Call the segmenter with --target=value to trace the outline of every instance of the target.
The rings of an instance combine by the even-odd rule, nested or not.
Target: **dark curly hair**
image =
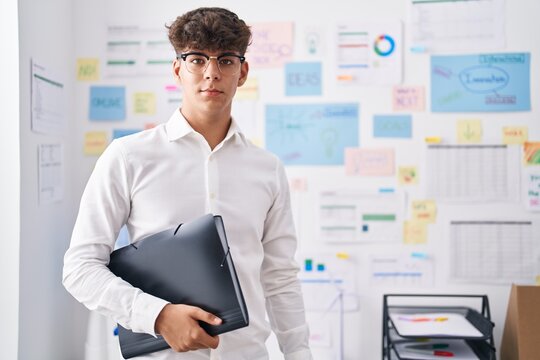
[[[167,26],[169,39],[176,52],[180,53],[186,49],[196,49],[213,51],[228,50],[237,51],[243,56],[251,42],[252,33],[249,26],[234,13],[224,8],[212,7],[202,7],[197,9],[190,11],[180,16],[171,24]]]

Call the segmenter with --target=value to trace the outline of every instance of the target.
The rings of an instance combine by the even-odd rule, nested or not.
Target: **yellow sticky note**
[[[418,222],[413,220],[409,220],[404,222],[403,231],[403,239],[405,244],[425,244],[427,241],[427,224],[424,222]]]
[[[506,127],[503,127],[503,144],[522,144],[528,140],[528,127],[524,126],[510,126]]]
[[[539,286],[540,286],[540,275],[537,275],[536,278],[536,285]]]
[[[101,155],[107,146],[108,142],[107,133],[104,131],[96,131],[90,132],[85,133],[84,144],[84,149],[83,151],[85,155]]]
[[[438,144],[442,142],[442,138],[440,137],[430,136],[425,138],[425,142],[429,144]]]
[[[134,109],[134,113],[136,114],[151,115],[156,113],[156,97],[154,93],[148,92],[140,92],[138,93],[134,93],[133,97]]]
[[[407,166],[401,167],[402,166],[398,167],[398,175],[399,183],[403,185],[407,185],[418,184],[418,172],[416,167],[412,166]]]
[[[457,142],[463,144],[480,143],[482,140],[482,125],[480,120],[459,120],[457,123]]]
[[[236,92],[235,99],[240,100],[257,100],[259,96],[259,83],[258,78],[248,77],[246,81],[242,86],[238,87]]]
[[[77,61],[77,81],[94,81],[99,80],[99,58],[78,58]]]
[[[435,201],[431,200],[418,200],[412,202],[412,219],[415,221],[429,223],[435,223],[437,214],[437,207]]]

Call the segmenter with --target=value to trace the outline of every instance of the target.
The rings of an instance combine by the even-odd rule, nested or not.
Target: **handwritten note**
[[[425,110],[425,88],[422,86],[394,86],[393,91],[393,111],[408,111],[412,112]]]
[[[287,165],[342,165],[344,161],[344,149],[348,147],[358,147],[359,135],[358,115],[359,111],[358,104],[295,104],[293,105],[267,105],[265,117],[266,148],[277,155]]]
[[[523,144],[524,148],[524,160],[526,165],[540,165],[540,142],[526,142]]]
[[[93,86],[90,89],[90,97],[89,116],[90,120],[107,121],[124,120],[126,116],[125,105],[125,87]]]
[[[526,196],[526,206],[529,211],[540,211],[540,173],[536,173],[534,174],[527,174],[526,182],[527,181],[526,187],[527,191]]]
[[[433,112],[474,112],[515,111],[530,111],[530,53],[499,53],[497,54],[463,55],[455,56],[431,56],[431,106]]]
[[[133,94],[133,105],[134,109],[133,110],[135,114],[148,115],[152,115],[156,113],[156,97],[155,93],[149,92],[139,92]]]
[[[107,146],[108,143],[107,134],[105,131],[92,131],[90,132],[86,132],[84,138],[84,148],[83,153],[86,155],[101,155]]]
[[[411,166],[402,166],[398,167],[398,179],[400,184],[403,185],[414,185],[418,184],[418,172],[417,167]]]
[[[467,144],[482,143],[482,124],[480,120],[459,120],[456,127],[457,129],[457,142],[461,144]]]
[[[249,64],[254,68],[271,68],[280,67],[292,59],[293,53],[293,22],[273,22],[271,23],[258,23],[252,24],[252,41],[249,52],[247,56]]]
[[[508,126],[503,128],[503,144],[522,144],[528,140],[528,127],[524,126]]]
[[[287,63],[285,67],[285,87],[287,96],[322,95],[322,78],[321,76],[322,66],[320,62],[303,62],[301,63]]]
[[[78,58],[77,61],[77,81],[94,81],[99,80],[99,58]]]
[[[420,222],[412,220],[404,221],[403,232],[403,240],[405,244],[415,245],[416,244],[425,244],[427,241],[427,224],[424,222]]]
[[[345,169],[346,175],[375,176],[390,176],[394,174],[394,149],[371,149],[347,148],[345,151]]]
[[[437,207],[435,201],[431,200],[417,200],[412,202],[411,206],[412,210],[412,219],[418,222],[432,223],[436,223],[437,211]]]
[[[412,117],[409,115],[374,115],[373,120],[373,136],[376,138],[411,138],[412,134]]]

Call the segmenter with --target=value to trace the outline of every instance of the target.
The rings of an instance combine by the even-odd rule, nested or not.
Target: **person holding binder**
[[[249,70],[247,49],[251,39],[251,30],[234,12],[221,8],[198,8],[179,16],[168,28],[169,38],[177,54],[172,66],[174,79],[183,87],[183,102],[166,123],[141,132],[114,140],[99,158],[84,190],[70,245],[64,257],[63,284],[72,295],[90,309],[110,317],[127,329],[153,335],[161,334],[171,348],[150,354],[146,358],[187,360],[196,359],[246,360],[269,359],[265,343],[272,329],[275,333],[285,360],[313,359],[308,344],[309,334],[294,254],[296,250],[296,239],[290,204],[288,184],[283,165],[276,156],[251,144],[231,117],[232,100],[237,88],[245,83]],[[250,317],[250,326],[216,336],[210,336],[199,326],[199,321],[218,325],[222,320],[203,309],[183,304],[173,304],[137,289],[112,273],[107,266],[117,236],[122,226],[126,224],[132,244],[146,237],[209,213],[221,215]]]

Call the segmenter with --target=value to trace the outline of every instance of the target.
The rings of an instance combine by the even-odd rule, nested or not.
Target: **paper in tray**
[[[471,339],[477,338],[481,340],[484,336],[463,314],[452,312],[433,312],[429,313],[423,312],[416,313],[402,312],[392,312],[389,316],[397,333],[403,337],[459,337]]]
[[[453,360],[478,360],[479,358],[466,342],[465,340],[451,339],[430,339],[426,340],[410,341],[397,343],[394,348],[400,359],[404,360],[408,359],[423,360],[449,358]]]

